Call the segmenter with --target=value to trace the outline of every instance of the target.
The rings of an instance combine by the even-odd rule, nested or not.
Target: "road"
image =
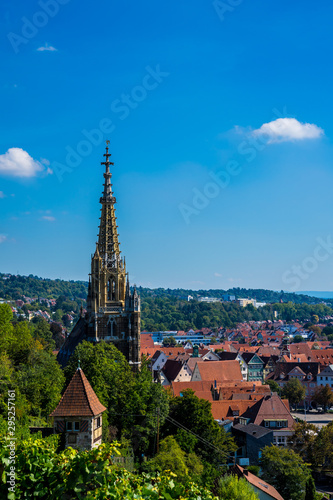
[[[309,423],[311,423],[321,428],[329,423],[333,421],[333,413],[319,413],[315,410],[311,410],[304,415],[304,412],[291,412],[292,416],[304,420]]]

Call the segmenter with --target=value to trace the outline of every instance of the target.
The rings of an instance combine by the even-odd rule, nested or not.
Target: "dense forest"
[[[85,299],[87,294],[88,286],[88,282],[82,281],[71,281],[46,279],[31,275],[27,276],[22,276],[6,275],[0,272],[0,298],[15,299],[19,299],[24,295],[30,297],[56,298],[61,295],[70,298],[79,299]],[[188,296],[192,296],[194,300],[202,296],[222,299],[223,295],[228,294],[233,295],[237,298],[253,298],[260,302],[273,303],[282,302],[292,302],[296,304],[318,304],[324,301],[316,297],[311,297],[307,295],[292,293],[281,291],[280,292],[262,289],[256,289],[234,288],[226,290],[218,289],[202,290],[158,288],[154,289],[138,287],[138,291],[142,299],[149,297],[164,297],[182,299],[187,300]],[[333,299],[325,299],[326,304],[333,305]]]
[[[138,287],[141,298],[141,329],[147,331],[200,329],[204,327],[215,329],[222,327],[230,328],[241,322],[253,320],[257,321],[274,320],[276,311],[279,319],[290,321],[295,320],[303,322],[310,320],[313,315],[317,315],[321,321],[325,321],[325,317],[333,315],[333,300],[326,300],[325,304],[318,298],[288,293],[265,290],[256,290],[235,288],[227,291],[221,290],[204,290],[196,291],[179,289],[175,290],[159,288],[153,289]],[[81,304],[85,305],[87,290],[87,282],[79,282],[45,279],[32,276],[7,276],[0,273],[0,298],[7,300],[16,300],[24,297],[56,299],[56,304],[50,309],[37,301],[22,307],[24,313],[28,310],[35,310],[40,308],[50,313],[54,321],[62,322],[69,330],[72,325],[66,323],[67,314],[74,312],[76,321]],[[218,302],[214,303],[198,302],[197,297],[204,296],[221,298],[226,293],[240,297],[255,298],[259,301],[267,302],[266,306],[257,309],[251,305],[242,308],[234,302]],[[189,302],[188,296],[194,297]]]

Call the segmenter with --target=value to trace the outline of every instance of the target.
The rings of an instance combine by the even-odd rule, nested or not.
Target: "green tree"
[[[259,500],[258,496],[257,496],[252,488],[245,478],[239,478],[234,475],[226,475],[219,479],[217,487],[217,491],[218,495],[221,500]]]
[[[228,456],[237,448],[232,437],[223,430],[213,418],[211,411],[211,404],[208,400],[199,399],[192,390],[185,390],[180,397],[171,398],[170,409],[170,413],[162,430],[163,435],[175,435],[178,442],[181,447],[189,452],[195,452],[201,459],[214,464],[226,463]],[[180,428],[186,431],[180,433]]]
[[[55,343],[52,337],[52,333],[50,329],[50,325],[49,324],[45,319],[37,317],[32,331],[33,336],[41,341],[43,345],[45,345],[48,349],[53,350],[55,349]]]
[[[291,448],[297,453],[298,453],[305,462],[312,464],[314,460],[313,447],[319,432],[317,427],[315,425],[308,423],[304,421],[300,421],[295,424],[294,429],[294,433],[290,438],[288,443]]]
[[[314,480],[312,476],[309,476],[309,477],[306,483],[305,500],[317,500],[318,497],[316,491]]]
[[[176,441],[172,436],[168,436],[160,442],[160,446],[159,451],[154,458],[147,462],[146,466],[149,471],[155,471],[162,472],[168,470],[170,470],[177,475],[180,479],[185,477],[188,473],[188,468],[186,462],[186,454],[180,447]]]
[[[278,392],[276,393],[280,396],[282,391],[281,387],[279,385],[276,381],[267,379],[265,382],[265,384],[269,385],[270,388],[272,392]]]
[[[134,373],[123,354],[111,343],[101,342],[95,345],[90,342],[83,341],[76,349],[70,359],[65,371],[66,378],[68,384],[77,368],[80,357],[81,367],[101,402],[108,410],[103,417],[103,428],[104,438],[108,440],[108,433],[112,430],[118,438],[122,436],[131,440],[135,454],[139,456],[143,453],[154,452],[153,445],[156,433],[158,415],[156,410],[160,408],[160,425],[163,425],[165,417],[168,413],[168,395],[160,385],[153,382],[151,375],[146,362],[142,364],[140,372]]]
[[[312,399],[316,404],[321,405],[323,406],[325,411],[333,404],[333,392],[329,385],[327,383],[325,386],[321,386],[317,387],[313,395]]]
[[[305,389],[301,383],[298,378],[290,378],[286,384],[283,388],[282,393],[282,397],[283,397],[289,400],[290,404],[295,407],[302,401],[304,400],[306,392]]]
[[[285,500],[304,500],[306,483],[310,474],[308,467],[303,461],[301,457],[292,450],[285,448],[273,446],[267,446],[263,449],[261,462],[263,473],[263,479],[276,488],[277,490]]]
[[[317,436],[313,444],[313,465],[321,469],[331,471],[333,470],[333,422],[331,422],[327,425],[322,427]]]
[[[333,326],[325,326],[322,330],[322,334],[325,335],[333,335]]]
[[[166,346],[170,346],[172,347],[177,345],[177,343],[176,339],[172,336],[168,337],[165,337],[163,340],[163,345]]]

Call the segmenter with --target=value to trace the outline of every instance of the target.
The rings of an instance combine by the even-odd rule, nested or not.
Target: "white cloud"
[[[214,275],[216,277],[222,277],[222,274],[215,272]]]
[[[7,236],[3,234],[0,234],[0,244],[7,240]]]
[[[56,220],[55,217],[51,216],[43,215],[45,216],[42,216],[40,220],[44,220],[47,221],[52,222]]]
[[[6,198],[4,197],[6,196],[3,191],[0,191],[0,199]]]
[[[45,45],[38,48],[37,47],[37,51],[57,51],[57,49],[55,47],[47,45],[49,44],[47,43],[45,43]]]
[[[35,160],[25,151],[21,148],[11,148],[5,153],[0,156],[0,175],[6,175],[16,177],[33,177],[40,173],[48,174],[53,172],[48,168],[46,171],[44,166],[39,161]]]
[[[251,135],[267,137],[269,143],[301,140],[318,138],[324,135],[324,130],[314,124],[300,122],[294,118],[279,118],[268,123],[264,123],[260,128],[253,131]]]

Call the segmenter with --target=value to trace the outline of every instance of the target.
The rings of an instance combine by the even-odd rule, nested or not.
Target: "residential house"
[[[262,447],[273,445],[273,429],[250,423],[249,425],[235,424],[232,428],[232,433],[239,448],[236,453],[236,459],[239,464],[239,459],[248,459],[248,465],[259,465],[262,454]]]
[[[172,359],[167,359],[166,363],[160,373],[161,383],[163,386],[167,386],[174,382],[182,382],[191,380],[191,372],[188,367],[186,362],[180,360]]]
[[[248,368],[242,356],[239,352],[233,353],[235,352],[229,352],[223,351],[219,353],[219,357],[221,361],[230,360],[236,360],[239,362],[243,379],[245,381],[249,380],[248,379]]]
[[[284,500],[283,498],[273,486],[266,482],[261,479],[247,470],[236,464],[230,469],[230,473],[234,474],[241,478],[244,478],[249,483],[256,494],[260,500]]]
[[[286,446],[289,437],[293,435],[294,420],[289,409],[289,404],[287,400],[282,400],[275,392],[270,395],[265,396],[253,405],[239,417],[239,423],[243,425],[247,425],[251,423],[264,427],[268,429],[273,429],[273,444],[280,446]]]
[[[268,375],[268,379],[276,381],[281,388],[283,388],[291,378],[298,378],[305,389],[306,393],[305,400],[310,405],[313,394],[317,385],[317,375],[319,374],[320,368],[319,362],[295,362],[291,361],[287,362],[286,361],[280,362],[280,361],[276,363],[275,372]]]
[[[213,401],[213,390],[212,392],[213,382],[211,381],[207,381],[185,382],[176,382],[172,381],[171,384],[172,395],[177,396],[182,396],[185,390],[192,390],[198,398],[207,400],[208,401]]]
[[[264,363],[262,359],[255,353],[243,352],[242,357],[247,366],[248,373],[247,380],[250,381],[264,381]]]
[[[241,371],[240,366],[237,360],[228,360],[224,361],[207,361],[197,362],[193,371],[191,381],[212,380],[219,382],[228,381],[236,381],[240,382],[243,380]]]
[[[317,386],[324,386],[329,385],[329,386],[333,391],[333,364],[327,366],[322,370],[320,372],[317,376]]]

